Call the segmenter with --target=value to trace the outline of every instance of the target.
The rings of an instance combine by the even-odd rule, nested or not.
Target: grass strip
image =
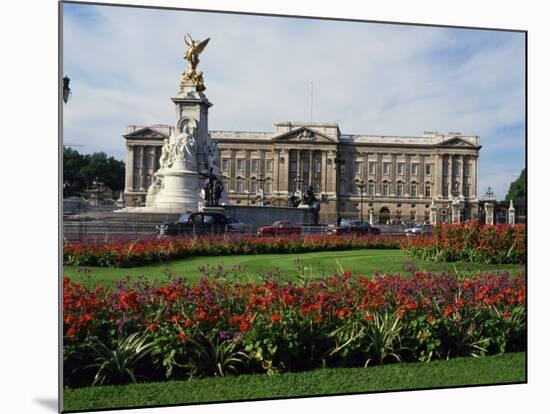
[[[352,368],[320,369],[306,372],[272,375],[246,375],[231,377],[217,377],[184,381],[171,381],[159,383],[147,383],[118,386],[88,387],[83,389],[64,389],[64,403],[65,411],[182,404],[278,398],[353,393],[357,393],[478,385],[517,383],[526,381],[525,353],[510,353],[481,358],[458,358],[447,361],[436,361],[428,363],[404,363],[364,368]]]

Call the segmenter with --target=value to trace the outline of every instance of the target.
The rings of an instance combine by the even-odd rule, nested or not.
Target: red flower
[[[278,314],[274,314],[271,318],[271,320],[273,323],[277,323],[281,321],[282,317]]]
[[[152,323],[148,325],[146,330],[148,331],[155,332],[158,328],[160,325],[157,323]]]
[[[182,341],[186,341],[188,338],[188,336],[182,331],[180,331],[178,335],[178,339]]]

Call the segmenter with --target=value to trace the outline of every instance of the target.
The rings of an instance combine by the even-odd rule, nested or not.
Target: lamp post
[[[248,190],[245,190],[245,192],[247,199],[247,207],[249,204],[249,196],[250,194]]]
[[[360,219],[362,223],[363,221],[363,193],[365,186],[365,184],[363,180],[362,180],[358,183],[357,184],[357,188],[359,189],[360,193]]]
[[[298,190],[302,191],[301,190],[301,184],[303,183],[304,179],[299,176],[301,175],[299,175],[293,180],[295,184],[295,193]]]
[[[71,95],[71,90],[69,86],[70,80],[70,78],[66,76],[63,79],[63,100],[65,104],[67,103]]]
[[[334,160],[337,169],[336,172],[336,192],[337,214],[337,219],[339,222],[340,218],[340,182],[341,166],[346,164],[345,163],[345,159],[344,159],[340,156],[338,154]]]
[[[92,184],[95,187],[96,191],[96,205],[99,206],[100,204],[99,197],[100,199],[100,188],[101,184],[98,177],[96,177]]]

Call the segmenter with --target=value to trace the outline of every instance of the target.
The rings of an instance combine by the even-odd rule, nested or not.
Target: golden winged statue
[[[186,72],[184,72],[180,83],[180,88],[183,88],[183,84],[188,81],[190,81],[195,84],[198,91],[204,91],[206,88],[203,81],[202,72],[196,70],[199,60],[200,53],[204,50],[210,39],[210,37],[202,41],[197,41],[193,40],[189,33],[184,38],[188,48],[183,58],[189,62],[189,66]]]

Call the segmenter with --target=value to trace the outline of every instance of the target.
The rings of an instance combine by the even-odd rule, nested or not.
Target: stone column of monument
[[[513,201],[511,199],[510,201],[510,205],[508,209],[508,224],[512,226],[516,225],[515,224],[515,209],[513,205]]]

